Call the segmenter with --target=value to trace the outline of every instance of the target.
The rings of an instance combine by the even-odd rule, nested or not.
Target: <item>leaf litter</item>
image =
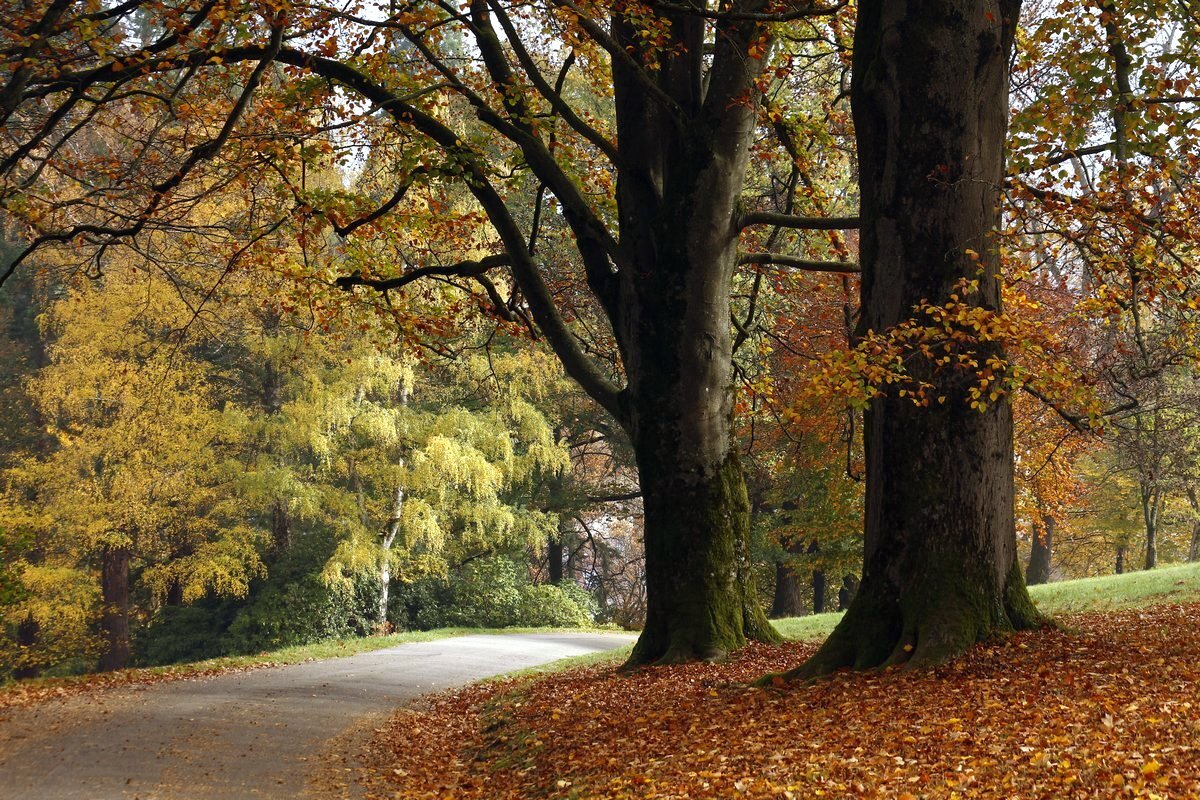
[[[1024,633],[980,645],[950,664],[922,671],[841,672],[815,683],[753,688],[751,680],[798,665],[816,649],[813,643],[751,644],[724,663],[651,668],[623,676],[611,665],[475,686],[429,698],[421,706],[400,710],[370,743],[368,797],[413,800],[520,800],[526,798],[575,798],[582,800],[729,798],[800,800],[811,798],[1152,798],[1194,800],[1200,797],[1200,604],[1176,605],[1064,617],[1063,628]]]

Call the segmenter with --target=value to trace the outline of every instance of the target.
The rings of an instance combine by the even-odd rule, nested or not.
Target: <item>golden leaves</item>
[[[1200,727],[1194,695],[1200,671],[1200,605],[1077,616],[1068,623],[1080,633],[1045,630],[978,647],[951,665],[922,672],[840,673],[818,684],[749,689],[744,683],[768,671],[786,669],[811,652],[811,645],[751,646],[724,664],[656,668],[621,677],[608,668],[575,670],[529,682],[473,687],[434,699],[424,712],[404,711],[375,744],[389,755],[379,791],[396,798],[512,799],[550,797],[622,800],[626,798],[1056,798],[1134,797],[1187,798],[1200,796]]]

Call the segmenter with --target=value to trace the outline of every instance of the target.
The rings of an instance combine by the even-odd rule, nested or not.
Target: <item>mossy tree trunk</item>
[[[1020,0],[937,0],[916,4],[900,0],[862,0],[855,34],[852,97],[860,163],[862,298],[861,331],[886,331],[914,315],[914,306],[946,303],[962,279],[979,279],[979,287],[966,300],[985,309],[999,309],[998,253],[993,234],[997,226],[1007,112],[1008,63]],[[909,364],[915,376],[936,386],[935,403],[921,408],[894,389],[873,400],[865,416],[866,493],[864,573],[861,586],[844,618],[824,645],[793,677],[813,676],[844,667],[865,668],[901,663],[920,665],[945,661],[991,633],[1039,625],[1039,618],[1028,597],[1016,557],[1013,502],[1012,417],[1009,402],[1002,397],[981,412],[969,407],[969,388],[976,375],[943,369],[915,358]],[[978,361],[1002,354],[996,346],[982,345],[972,354]]]
[[[748,165],[762,63],[751,49],[764,41],[765,29],[757,22],[722,22],[714,40],[706,45],[706,21],[697,14],[665,12],[672,41],[662,49],[648,48],[636,25],[620,13],[612,21],[613,38],[637,61],[651,66],[660,98],[646,92],[645,77],[618,59],[612,64],[614,96],[621,161],[617,184],[619,239],[625,265],[617,272],[607,308],[628,378],[621,399],[620,418],[634,445],[644,503],[648,620],[630,659],[630,665],[720,658],[749,639],[778,639],[758,601],[749,558],[749,506],[742,468],[735,452],[732,421],[734,387],[730,297],[740,228],[738,203]]]

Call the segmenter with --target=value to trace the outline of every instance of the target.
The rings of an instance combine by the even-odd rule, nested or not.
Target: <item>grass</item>
[[[1200,563],[1164,567],[1153,570],[1135,572],[1118,575],[1057,582],[1031,587],[1029,592],[1041,611],[1054,615],[1058,614],[1112,610],[1144,606],[1163,601],[1186,602],[1200,600]]]
[[[1183,602],[1200,601],[1200,564],[1187,564],[1110,576],[1063,581],[1030,587],[1029,592],[1039,610],[1052,616],[1091,611],[1104,611],[1139,607],[1169,600]],[[785,638],[800,641],[820,640],[828,636],[842,616],[840,612],[772,620],[775,626]]]

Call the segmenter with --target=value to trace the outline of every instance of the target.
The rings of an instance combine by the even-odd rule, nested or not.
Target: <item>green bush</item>
[[[139,633],[134,642],[135,663],[140,666],[153,666],[201,660],[226,654],[222,638],[239,606],[236,602],[204,602],[189,606],[168,606],[158,611],[145,629]]]
[[[249,603],[236,614],[224,637],[225,650],[230,653],[251,653],[334,638],[343,638],[365,635],[371,632],[372,625],[369,593],[364,586],[349,596],[328,588],[316,574],[308,574],[286,584],[269,584],[253,595]]]
[[[392,610],[397,627],[424,630],[442,627],[583,627],[593,624],[596,611],[595,601],[585,590],[575,584],[553,585],[531,585],[527,569],[511,557],[494,556],[473,561],[447,579],[428,579],[401,586],[394,594]]]
[[[519,617],[522,621],[514,624],[531,627],[586,627],[593,624],[596,612],[596,604],[592,597],[576,584],[559,585],[545,584],[522,587],[520,600]]]

